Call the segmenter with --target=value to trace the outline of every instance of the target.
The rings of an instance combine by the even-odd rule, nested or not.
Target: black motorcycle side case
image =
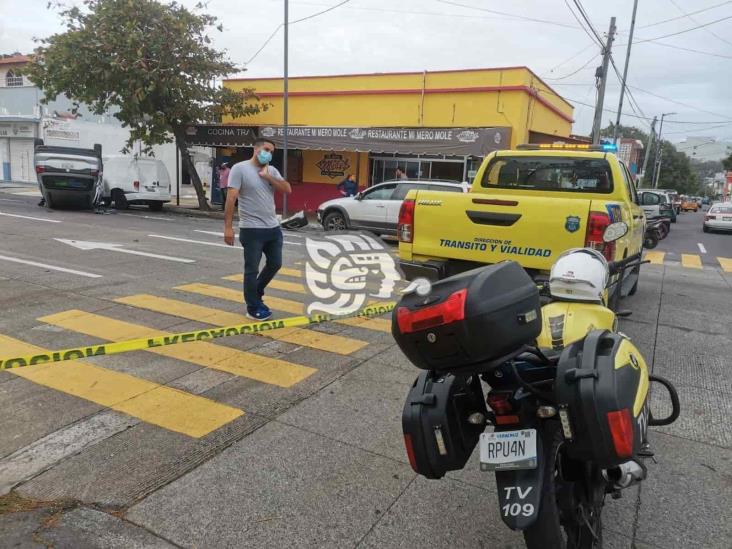
[[[637,456],[645,437],[649,416],[647,401],[649,384],[647,366],[640,352],[625,336],[605,330],[594,330],[583,339],[566,347],[559,360],[555,385],[555,394],[561,414],[567,414],[571,436],[567,443],[567,453],[571,458],[594,462],[603,468],[614,467]],[[609,423],[608,414],[614,412],[624,413],[626,409],[633,433],[631,455],[618,456]]]
[[[424,297],[415,292],[407,294],[401,299],[394,311],[392,321],[392,333],[400,348],[413,364],[422,369],[444,371],[450,371],[475,365],[477,373],[480,366],[535,341],[542,329],[539,293],[535,283],[518,262],[507,261],[471,270],[433,283],[430,293]],[[404,318],[419,312],[427,314],[461,290],[467,291],[464,303],[464,319],[440,325],[439,311],[411,327],[409,331],[403,330]]]
[[[478,376],[465,376],[441,375],[427,371],[421,373],[415,381],[407,396],[402,415],[402,424],[405,444],[411,467],[419,474],[431,479],[441,479],[448,471],[462,469],[478,443],[479,437],[485,428],[485,424],[476,425],[469,422],[468,417],[477,411],[486,417],[487,410],[481,382]]]

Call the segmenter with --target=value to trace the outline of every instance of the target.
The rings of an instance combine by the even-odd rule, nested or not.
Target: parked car
[[[104,158],[103,189],[104,202],[108,205],[114,202],[116,209],[126,209],[132,204],[147,204],[151,210],[158,211],[162,210],[164,203],[171,201],[171,180],[166,168],[162,161],[152,158],[136,158],[129,156],[112,156]]]
[[[676,223],[678,211],[676,207],[675,197],[679,196],[673,191],[666,190],[660,189],[654,189],[655,192],[659,192],[663,194],[666,198],[666,202],[670,207],[671,223]]]
[[[681,213],[681,198],[677,191],[672,189],[654,189],[654,190],[666,192],[669,196],[670,200],[674,207],[676,214]]]
[[[366,230],[381,234],[396,235],[399,212],[402,202],[410,190],[415,189],[449,192],[467,192],[469,186],[454,181],[434,180],[412,180],[387,181],[369,188],[352,197],[337,198],[327,201],[320,205],[317,211],[318,220],[323,226],[326,231],[353,229],[358,230]]]
[[[685,212],[688,211],[692,211],[697,212],[699,208],[699,205],[694,197],[682,197],[681,210]]]
[[[93,149],[53,146],[44,145],[42,139],[37,139],[35,143],[34,162],[38,182],[45,204],[49,208],[53,208],[61,202],[74,202],[90,209],[99,203],[101,195],[102,150],[100,145],[95,145]]]
[[[719,230],[720,231],[732,231],[732,203],[717,203],[712,205],[706,214],[703,226],[703,231],[706,233]]]
[[[638,192],[640,205],[648,219],[663,217],[671,219],[676,219],[675,211],[666,194],[662,192],[650,190],[639,190]]]

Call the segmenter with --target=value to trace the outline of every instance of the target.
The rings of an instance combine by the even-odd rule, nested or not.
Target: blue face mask
[[[264,165],[270,163],[272,159],[272,154],[268,151],[263,149],[262,148],[257,155],[257,159],[259,163]]]

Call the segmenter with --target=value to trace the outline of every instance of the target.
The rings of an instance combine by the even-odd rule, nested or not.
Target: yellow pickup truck
[[[524,145],[515,150],[497,151],[486,157],[476,175],[469,193],[448,193],[425,190],[410,191],[401,207],[398,228],[400,266],[409,280],[422,276],[434,281],[481,265],[507,260],[516,260],[532,275],[546,274],[558,256],[568,248],[591,247],[601,250],[608,260],[618,260],[641,252],[645,228],[645,219],[630,172],[614,153],[614,145],[555,145]],[[629,232],[619,241],[608,244],[602,238],[605,226],[618,221],[626,222]],[[637,270],[626,277],[623,294],[633,293],[637,285]]]

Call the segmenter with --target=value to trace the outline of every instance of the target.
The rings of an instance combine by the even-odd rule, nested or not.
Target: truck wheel
[[[346,220],[343,214],[339,212],[331,212],[325,216],[323,224],[325,231],[340,231],[345,230],[348,228]]]
[[[164,210],[163,209],[163,202],[156,201],[154,202],[150,202],[148,205],[151,211],[156,211],[156,212]]]
[[[121,210],[125,210],[129,208],[129,204],[123,191],[119,189],[114,189],[112,192],[112,199],[114,202],[116,209]]]

